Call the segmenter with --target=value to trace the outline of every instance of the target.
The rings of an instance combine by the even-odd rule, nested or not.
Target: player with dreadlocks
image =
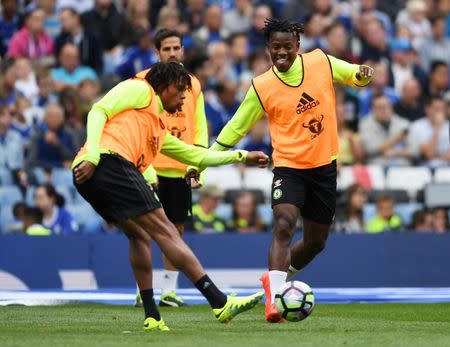
[[[272,186],[272,204],[274,220],[274,226],[268,261],[269,271],[260,277],[266,294],[266,320],[270,322],[278,322],[282,320],[274,303],[275,294],[285,281],[302,269],[319,253],[324,249],[330,228],[334,217],[336,204],[336,160],[338,153],[338,139],[333,82],[339,82],[351,86],[364,87],[371,81],[374,69],[365,65],[354,65],[325,54],[322,50],[318,49],[308,53],[298,54],[300,43],[300,36],[304,31],[302,24],[276,19],[268,19],[263,30],[267,42],[267,46],[273,66],[266,72],[254,78],[245,98],[236,113],[221,132],[212,146],[213,150],[227,150],[236,145],[266,112],[268,116],[272,144],[273,148],[274,174]],[[303,238],[290,248],[299,215],[303,217]]]
[[[186,88],[191,88],[191,79],[185,69],[178,63],[158,63],[142,78],[122,82],[96,103],[88,114],[86,143],[77,155],[72,165],[75,185],[79,192],[105,220],[117,224],[124,232],[129,240],[129,255],[132,268],[139,287],[145,314],[144,329],[165,331],[169,330],[161,317],[154,300],[153,293],[150,239],[154,240],[171,263],[185,273],[209,302],[217,319],[221,322],[227,323],[238,314],[255,306],[262,297],[262,293],[242,298],[228,297],[220,291],[206,274],[199,261],[183,240],[175,227],[168,219],[157,196],[148,182],[146,173],[158,152],[184,163],[198,167],[216,166],[240,162],[266,166],[269,158],[261,152],[233,151],[229,153],[222,153],[186,144],[166,131],[160,115],[165,110],[172,113],[182,108]],[[144,101],[147,105],[137,109],[128,109],[121,103],[143,88],[148,91]],[[108,111],[117,108],[117,104],[126,111],[115,114]]]

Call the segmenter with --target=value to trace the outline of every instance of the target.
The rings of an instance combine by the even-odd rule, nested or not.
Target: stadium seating
[[[353,184],[357,183],[361,185],[368,190],[373,189],[385,189],[385,177],[383,168],[380,166],[371,165],[365,166],[359,165],[357,166],[345,166],[341,167],[338,173],[338,181],[337,186],[339,190],[344,190]]]
[[[393,197],[396,203],[407,203],[410,201],[410,197],[407,191],[402,189],[387,189],[383,190],[372,190],[368,192],[368,202],[370,202],[375,203],[378,198],[383,195],[388,195]]]
[[[0,189],[0,204],[2,207],[7,206],[11,206],[17,202],[22,201],[23,197],[21,192],[19,188],[15,186],[1,186]]]
[[[389,168],[387,172],[386,183],[387,188],[392,189],[402,189],[408,191],[411,196],[415,194],[420,190],[424,188],[424,186],[432,181],[432,175],[430,169],[426,167],[393,167]]]
[[[13,177],[11,171],[3,168],[0,168],[0,185],[3,186],[12,185],[13,183]]]
[[[413,213],[418,210],[423,209],[423,205],[418,203],[400,203],[395,205],[395,213],[399,215],[403,221],[403,225],[407,227],[411,224],[412,218]],[[376,216],[376,204],[369,203],[364,206],[363,211],[363,219],[366,224],[370,219]]]
[[[217,185],[220,189],[224,190],[235,189],[242,189],[242,177],[240,173],[236,168],[232,166],[216,168],[211,168],[207,169],[205,183],[207,185]]]
[[[81,229],[83,229],[85,225],[86,225],[93,220],[98,218],[98,215],[92,207],[88,204],[86,203],[82,203],[84,204],[67,204],[66,206],[67,210],[71,213],[74,218],[74,219],[79,225]]]
[[[68,169],[64,169],[56,168],[52,170],[51,177],[51,183],[56,187],[62,187],[60,186],[67,187],[73,187],[73,184],[72,171]]]
[[[443,167],[439,168],[436,168],[434,175],[434,182],[438,183],[445,182],[450,182],[450,167]]]
[[[270,198],[271,194],[271,190],[273,175],[271,171],[267,169],[255,168],[246,168],[244,174],[243,185],[245,189],[257,189],[263,191],[266,197],[266,198]]]

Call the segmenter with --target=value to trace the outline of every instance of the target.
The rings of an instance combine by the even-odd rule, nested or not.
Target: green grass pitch
[[[408,346],[450,346],[450,303],[447,304],[350,304],[332,305],[320,304],[316,306],[315,311],[307,320],[297,323],[271,324],[264,322],[264,308],[262,304],[256,308],[239,316],[229,324],[223,325],[215,321],[209,308],[203,305],[177,309],[163,309],[162,313],[165,320],[172,330],[166,333],[158,332],[144,332],[142,328],[143,320],[143,310],[125,306],[93,305],[87,304],[68,306],[46,307],[26,307],[20,306],[0,307],[0,347],[18,346],[35,347],[46,346],[151,346],[208,347],[225,346],[230,347],[299,346]]]

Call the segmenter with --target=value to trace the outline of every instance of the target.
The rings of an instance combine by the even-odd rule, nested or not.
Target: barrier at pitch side
[[[298,278],[315,287],[450,287],[450,234],[391,233],[379,235],[330,235],[327,247]],[[0,289],[64,289],[69,290],[107,288],[130,288],[135,286],[128,260],[128,244],[124,235],[75,235],[71,236],[31,237],[23,235],[0,235]],[[188,233],[184,239],[191,246],[212,278],[222,287],[256,287],[260,285],[258,278],[267,265],[267,253],[271,237],[270,233],[263,234],[241,235],[232,233],[220,235],[201,235]],[[161,253],[153,244],[153,264],[155,269],[162,269]],[[180,279],[180,287],[192,287],[190,283],[183,275]],[[155,288],[161,271],[155,270]]]

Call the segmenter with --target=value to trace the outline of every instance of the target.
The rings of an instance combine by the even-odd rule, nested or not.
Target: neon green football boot
[[[264,294],[263,292],[259,292],[253,295],[245,297],[240,297],[228,296],[227,301],[224,307],[212,310],[217,320],[222,323],[226,323],[230,322],[233,318],[239,314],[249,310],[254,307],[262,300]]]
[[[155,318],[149,317],[145,319],[144,324],[144,330],[147,331],[170,331],[169,327],[167,326],[162,318],[158,321]]]
[[[164,307],[184,307],[189,305],[185,303],[182,298],[176,295],[174,291],[172,291],[161,295],[160,299],[159,306]]]

